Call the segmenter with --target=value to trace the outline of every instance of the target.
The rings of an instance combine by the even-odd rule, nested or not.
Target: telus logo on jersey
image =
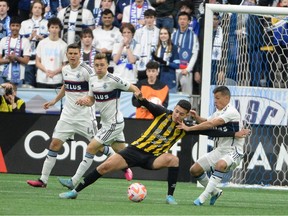
[[[120,98],[121,92],[121,90],[117,89],[114,90],[110,92],[99,92],[93,91],[95,100],[99,102],[99,101],[101,102],[109,100],[116,99]]]
[[[89,90],[88,86],[88,82],[84,81],[82,82],[66,81],[65,79],[65,90],[68,91],[74,92],[77,91],[75,92],[83,91],[87,91]]]

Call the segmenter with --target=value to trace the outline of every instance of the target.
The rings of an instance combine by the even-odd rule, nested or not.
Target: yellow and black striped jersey
[[[139,102],[149,110],[154,117],[153,121],[147,130],[142,134],[140,138],[130,144],[146,152],[148,152],[156,156],[158,156],[166,152],[180,139],[185,136],[186,133],[184,130],[176,128],[177,123],[172,120],[172,115],[173,111],[169,110],[164,107],[151,103],[145,99]],[[212,129],[208,129],[210,130],[194,131],[186,132],[192,135],[197,135],[201,134],[206,135],[217,137],[234,137],[235,132],[225,132]]]

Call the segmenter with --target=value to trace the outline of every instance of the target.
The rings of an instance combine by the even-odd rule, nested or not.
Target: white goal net
[[[288,126],[288,32],[287,8],[278,8],[254,6],[225,5],[207,4],[205,14],[205,28],[202,83],[201,102],[201,116],[207,117],[215,111],[212,91],[216,85],[228,85],[232,95],[232,103],[240,112],[246,126],[251,129],[252,133],[246,141],[244,162],[225,180],[236,184],[288,186]],[[208,139],[201,135],[199,142],[200,155],[207,151]],[[213,23],[218,26],[213,29]]]

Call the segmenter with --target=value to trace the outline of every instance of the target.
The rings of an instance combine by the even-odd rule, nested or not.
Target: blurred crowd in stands
[[[229,0],[225,1],[205,0],[143,0],[14,0],[0,0],[0,84],[10,82],[19,87],[56,88],[62,85],[62,78],[61,69],[66,63],[67,59],[65,55],[67,45],[74,43],[81,43],[81,59],[93,68],[93,58],[97,52],[106,53],[109,59],[109,72],[117,74],[135,84],[147,79],[146,64],[152,60],[159,63],[159,69],[158,80],[168,86],[170,93],[200,94],[202,74],[205,4],[229,4],[251,6],[287,7],[288,0]],[[287,47],[288,37],[288,30],[287,17],[282,19],[252,15],[248,15],[241,20],[243,29],[239,29],[239,18],[237,14],[223,14],[215,13],[213,20],[213,39],[211,84],[224,84],[281,88],[288,88],[288,51]],[[222,44],[225,39],[228,44]],[[272,29],[269,34],[268,28]]]

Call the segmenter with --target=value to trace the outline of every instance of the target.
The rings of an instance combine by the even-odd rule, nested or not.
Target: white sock
[[[71,177],[73,185],[75,185],[79,182],[81,178],[90,167],[93,161],[94,155],[91,154],[86,152],[85,157],[81,163],[80,163],[76,172],[72,178]]]
[[[45,160],[43,164],[40,180],[44,183],[46,184],[48,183],[48,179],[53,168],[56,162],[58,152],[54,152],[50,150],[49,150]]]
[[[103,154],[104,154],[108,157],[109,157],[114,154],[115,154],[115,152],[112,147],[108,146],[104,146]]]
[[[210,178],[208,183],[204,191],[199,197],[201,203],[204,203],[209,196],[216,190],[218,190],[217,187],[217,186],[221,181],[224,173],[221,173],[221,175],[218,175],[220,172],[215,171]]]
[[[206,172],[205,172],[200,176],[195,179],[203,186],[206,187],[209,181],[209,179]]]

